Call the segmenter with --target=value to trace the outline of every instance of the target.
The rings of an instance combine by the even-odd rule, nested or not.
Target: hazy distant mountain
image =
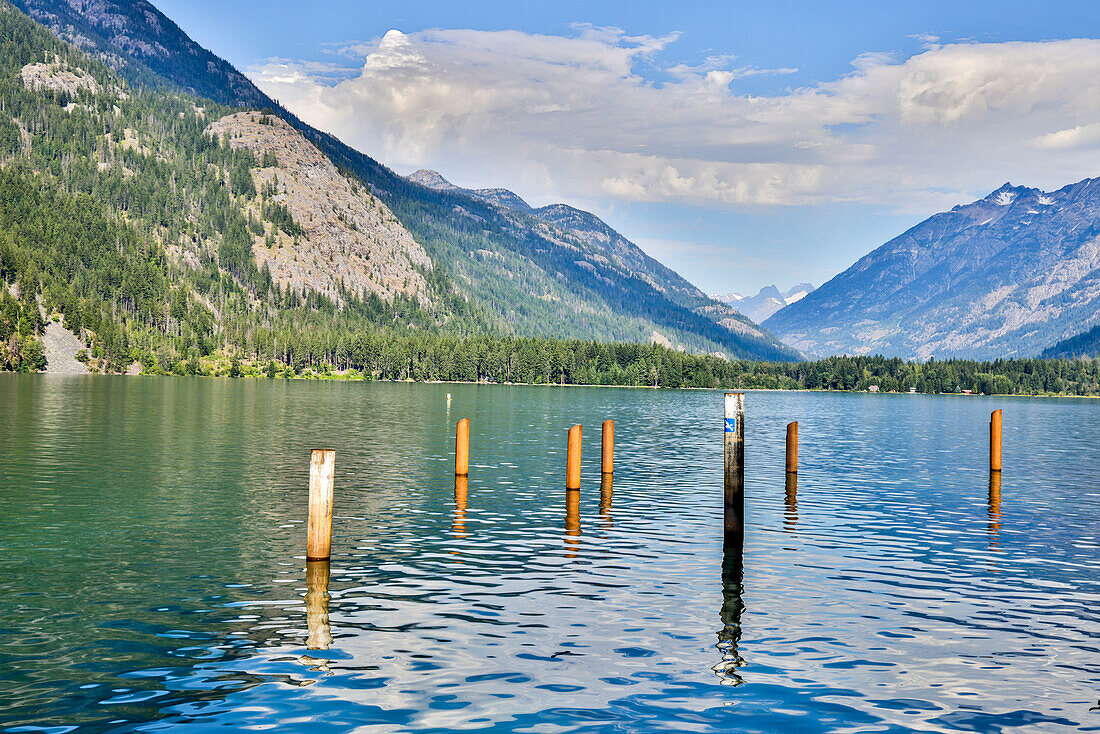
[[[754,296],[747,297],[734,292],[726,294],[711,296],[716,300],[730,305],[740,313],[759,323],[765,320],[784,307],[800,300],[814,291],[814,286],[809,283],[800,283],[784,293],[780,292],[774,284],[763,288]]]
[[[809,295],[774,314],[764,325],[790,344],[811,355],[880,353],[911,358],[1029,356],[1100,321],[1100,179],[1087,179],[1052,192],[1006,184],[981,200],[935,215],[878,248]]]

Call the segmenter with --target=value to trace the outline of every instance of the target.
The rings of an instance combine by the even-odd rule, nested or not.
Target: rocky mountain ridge
[[[463,189],[446,180],[440,173],[429,169],[420,169],[405,177],[410,181],[436,190],[461,193],[472,196],[494,205],[526,212],[535,211],[530,205],[515,193],[503,188]]]
[[[515,193],[503,188],[466,189],[456,186],[436,171],[421,169],[408,176],[409,180],[434,190],[458,193],[473,197],[502,208],[530,215],[543,226],[536,224],[541,234],[564,247],[573,247],[592,258],[594,263],[610,266],[642,279],[674,301],[708,316],[741,333],[764,336],[764,332],[731,309],[726,309],[678,274],[649,256],[636,245],[593,214],[566,204],[558,203],[534,208]]]
[[[248,79],[229,64],[189,38],[179,27],[147,0],[12,0],[13,4],[32,18],[48,28],[61,39],[117,68],[129,67],[138,82],[156,84],[169,79],[186,91],[228,105],[264,107],[268,102],[266,96]]]
[[[807,354],[882,354],[911,358],[1032,356],[1062,339],[1085,330],[1100,320],[1100,179],[1086,179],[1051,192],[1006,183],[982,199],[933,216],[876,249],[808,296],[774,314],[764,325]]]

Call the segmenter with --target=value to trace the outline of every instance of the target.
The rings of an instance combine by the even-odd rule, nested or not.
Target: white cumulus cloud
[[[272,58],[249,69],[258,85],[310,123],[401,170],[431,166],[464,186],[504,185],[539,203],[563,199],[574,202],[653,201],[687,202],[706,206],[811,204],[832,201],[863,201],[917,208],[957,202],[960,192],[982,193],[1005,180],[1048,187],[1100,172],[1100,40],[1084,39],[1037,42],[943,44],[930,40],[924,52],[905,58],[873,53],[854,60],[851,73],[835,80],[764,96],[738,92],[737,79],[797,71],[739,66],[733,56],[714,56],[699,64],[657,68],[659,55],[679,36],[630,36],[617,29],[578,26],[568,37],[511,31],[431,30],[407,34],[393,29],[373,43],[347,45],[342,51],[362,59],[361,67],[344,73],[321,65]]]

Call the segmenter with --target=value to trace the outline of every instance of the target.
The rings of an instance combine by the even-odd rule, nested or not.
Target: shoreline
[[[989,398],[1100,399],[1100,395],[1081,395],[1062,393],[1046,393],[1030,394],[1008,393],[998,394],[943,392],[932,393],[916,392],[853,390],[841,390],[825,388],[703,387],[678,387],[642,385],[616,385],[577,383],[542,383],[426,380],[370,378],[335,372],[328,374],[321,373],[308,375],[278,375],[271,377],[261,374],[242,374],[236,377],[226,374],[206,374],[184,375],[169,373],[147,373],[143,372],[107,373],[88,371],[84,373],[60,373],[47,371],[30,373],[0,372],[0,375],[32,374],[57,378],[135,377],[188,378],[273,381],[277,380],[351,382],[428,385],[466,385],[494,387],[609,388],[639,390],[658,390],[789,393],[820,393],[901,396],[935,396],[965,398]]]

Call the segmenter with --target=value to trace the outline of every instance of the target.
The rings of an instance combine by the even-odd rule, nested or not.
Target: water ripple
[[[0,720],[4,731],[163,731],[179,727],[413,731],[1058,731],[1100,730],[1099,431],[1088,401],[770,393],[748,395],[746,538],[743,554],[722,549],[720,396],[713,392],[153,379],[52,380],[47,376],[0,376],[0,507],[9,521],[0,531],[10,573],[0,576]],[[307,450],[320,445],[337,447],[337,500],[332,563],[307,569],[303,554]],[[585,424],[584,484],[578,515],[569,515],[562,490],[565,428]],[[1004,407],[1006,474],[995,489],[983,469],[988,411]],[[457,418],[472,418],[471,477],[461,493],[448,473]],[[616,418],[615,481],[599,486],[599,423]],[[783,429],[800,421],[802,471],[795,480],[783,477]]]

